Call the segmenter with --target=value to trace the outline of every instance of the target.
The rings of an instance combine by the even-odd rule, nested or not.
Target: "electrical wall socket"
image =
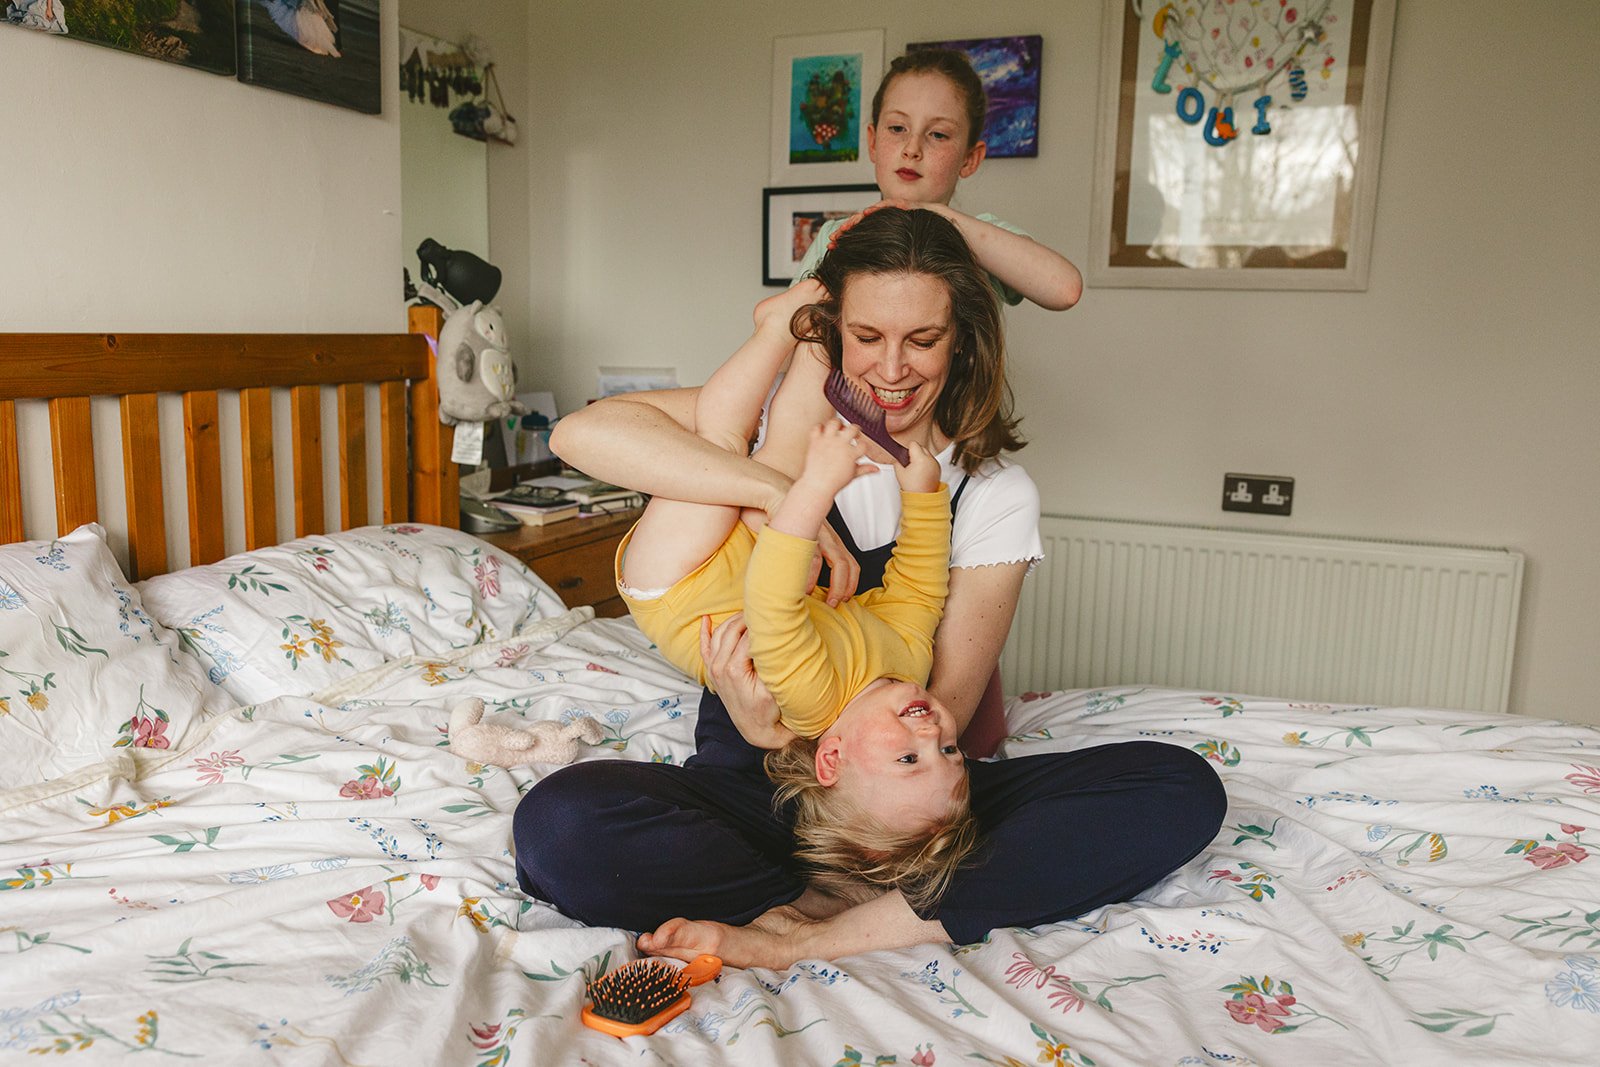
[[[1226,511],[1254,512],[1286,516],[1290,514],[1294,492],[1294,479],[1289,477],[1252,475],[1229,473],[1225,475],[1222,503],[1222,509]]]

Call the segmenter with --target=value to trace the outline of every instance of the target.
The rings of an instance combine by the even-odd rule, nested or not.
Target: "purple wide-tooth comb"
[[[902,467],[909,465],[910,455],[907,449],[891,437],[886,428],[884,412],[873,401],[862,388],[846,377],[842,370],[836,368],[831,370],[824,384],[824,394],[836,411],[848,421],[860,428],[866,437],[878,444]]]

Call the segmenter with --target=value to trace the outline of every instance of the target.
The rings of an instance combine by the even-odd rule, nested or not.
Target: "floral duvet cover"
[[[1557,722],[1404,708],[1350,708],[1137,687],[1027,695],[1011,700],[1004,757],[1142,737],[1193,748],[1216,762],[1231,799],[1226,825],[1211,849],[1136,900],[1043,928],[997,930],[980,945],[923,947],[771,970],[732,971],[693,992],[693,1007],[652,1037],[618,1040],[579,1025],[584,980],[636,956],[631,932],[581,927],[516,889],[509,817],[519,797],[549,766],[503,771],[453,756],[445,723],[454,698],[484,697],[492,721],[595,716],[607,737],[581,758],[681,761],[691,753],[694,696],[627,621],[592,621],[582,608],[471,648],[395,659],[308,696],[285,696],[211,717],[174,750],[124,749],[93,769],[0,796],[0,1054],[57,1053],[68,1061],[119,1062],[131,1055],[262,1064],[818,1064],[1031,1064],[1592,1063],[1600,1033],[1600,771],[1600,730]]]

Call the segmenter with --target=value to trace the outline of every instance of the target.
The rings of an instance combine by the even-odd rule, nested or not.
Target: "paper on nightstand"
[[[597,394],[601,398],[628,392],[673,389],[678,388],[675,367],[640,367],[602,366],[598,369]]]

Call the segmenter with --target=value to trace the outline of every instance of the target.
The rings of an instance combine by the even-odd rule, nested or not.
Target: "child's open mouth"
[[[927,717],[933,714],[931,707],[926,701],[914,701],[903,708],[899,713],[900,717]]]

